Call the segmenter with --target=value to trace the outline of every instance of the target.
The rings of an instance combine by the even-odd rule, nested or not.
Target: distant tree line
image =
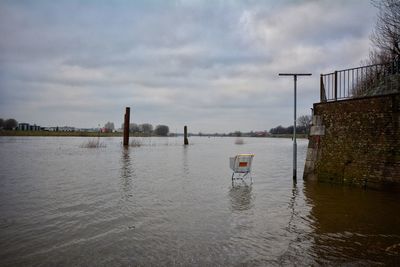
[[[165,125],[158,125],[154,128],[152,124],[148,123],[138,124],[134,123],[130,123],[129,126],[129,132],[135,134],[141,134],[149,136],[153,135],[160,136],[168,136],[169,132],[169,127]],[[121,126],[122,129],[124,129],[124,122]]]
[[[223,133],[223,134],[218,133],[212,134],[206,134],[199,131],[198,136],[219,136],[242,137],[266,137],[271,135],[288,134],[293,134],[293,126],[286,127],[279,125],[278,127],[272,128],[268,131],[255,131],[245,132],[237,131],[231,132],[227,134]],[[311,115],[302,115],[297,119],[296,132],[300,134],[309,134],[310,129],[311,125],[312,117]]]
[[[308,134],[310,129],[312,117],[309,115],[302,115],[304,116],[300,116],[297,120],[298,124],[296,126],[296,133],[303,134]],[[279,134],[293,134],[294,126],[292,125],[288,127],[285,127],[280,125],[278,126],[270,129],[269,133],[274,135]]]
[[[165,125],[157,125],[154,129],[153,125],[152,125],[148,123],[140,124],[131,123],[129,128],[131,133],[136,133],[145,135],[149,136],[153,135],[160,136],[168,136],[169,132],[169,127]],[[14,119],[13,118],[7,119],[0,118],[0,130],[15,130],[18,126],[18,122]],[[115,130],[115,126],[113,122],[106,122],[102,130],[105,132],[114,132]],[[56,127],[56,131],[58,131],[58,127]],[[124,127],[123,123],[122,125],[122,129]]]
[[[8,130],[12,130],[16,128],[18,126],[18,122],[14,119],[12,118],[4,120],[5,119],[0,118],[0,129]]]
[[[269,132],[271,134],[293,134],[293,129],[294,129],[293,125],[291,126],[285,127],[280,125],[274,128],[271,128]],[[303,126],[296,126],[296,133],[301,134],[306,134],[308,133],[306,128]]]
[[[234,131],[235,132],[225,133],[206,133],[200,132],[197,134],[190,133],[187,135],[192,136],[205,136],[212,137],[210,136],[217,137],[266,137],[269,135],[267,131],[252,131],[248,132]]]

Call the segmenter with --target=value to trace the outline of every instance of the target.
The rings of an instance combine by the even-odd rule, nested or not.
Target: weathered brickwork
[[[303,178],[322,181],[351,184],[381,189],[400,189],[400,93],[390,95],[314,104],[314,115],[320,116],[321,123],[325,128],[324,135],[310,137],[309,148],[316,148],[308,153],[314,155],[313,161],[308,156],[308,164],[313,166],[305,166],[308,171]]]

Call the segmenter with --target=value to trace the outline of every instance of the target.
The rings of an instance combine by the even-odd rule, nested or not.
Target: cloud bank
[[[186,123],[192,132],[220,132],[258,130],[267,130],[280,124],[292,125],[293,103],[293,80],[277,76],[279,72],[299,71],[313,73],[313,77],[299,79],[298,114],[309,114],[313,103],[319,100],[319,74],[358,65],[360,61],[368,56],[370,34],[374,25],[376,11],[368,1],[245,1],[1,1],[0,9],[0,118],[14,117],[18,120],[49,126],[66,125],[81,127],[93,127],[111,120],[118,126],[122,122],[125,105],[133,110],[132,119],[138,123],[167,124],[173,130],[182,128]]]

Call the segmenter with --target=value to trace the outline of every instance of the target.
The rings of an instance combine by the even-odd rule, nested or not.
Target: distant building
[[[19,123],[17,128],[16,129],[20,131],[39,131],[43,129],[39,126],[35,124],[33,125],[28,124],[30,123]]]
[[[55,127],[43,127],[42,130],[45,131],[55,131]]]
[[[84,132],[99,132],[99,129],[97,128],[79,128],[81,129],[77,129],[77,131]]]
[[[30,130],[30,124],[28,123],[20,123],[19,122],[18,127],[17,129],[21,131],[26,131]]]
[[[255,133],[256,137],[265,137],[269,136],[269,133],[266,131],[260,131]]]
[[[75,131],[75,127],[65,126],[61,127],[58,127],[58,131],[67,132],[73,132]]]
[[[40,131],[41,129],[41,127],[35,124],[34,125],[30,125],[29,128],[30,131]]]

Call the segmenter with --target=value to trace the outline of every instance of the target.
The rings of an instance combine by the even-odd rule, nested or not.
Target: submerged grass
[[[107,146],[102,142],[101,143],[99,138],[97,139],[93,139],[89,140],[81,145],[80,147],[85,148],[103,148]]]
[[[180,142],[176,142],[179,140],[174,140],[174,142],[171,142],[167,140],[166,142],[154,142],[154,140],[150,137],[139,137],[136,139],[132,139],[129,143],[129,147],[150,147],[169,146],[180,146],[184,145]],[[194,143],[190,143],[191,146]]]
[[[235,140],[235,143],[236,145],[240,145],[244,144],[244,140],[242,138],[238,138]]]
[[[131,147],[138,147],[142,146],[142,142],[138,140],[135,139],[131,141],[129,145]]]

